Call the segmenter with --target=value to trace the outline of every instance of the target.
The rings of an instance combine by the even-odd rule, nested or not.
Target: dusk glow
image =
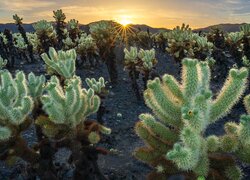
[[[95,21],[102,20],[114,20],[124,24],[132,23],[135,24],[146,24],[155,27],[161,27],[172,28],[184,22],[188,24],[193,28],[202,27],[214,24],[225,23],[236,23],[249,22],[250,16],[250,2],[247,0],[180,0],[173,1],[169,0],[157,0],[153,1],[149,0],[139,0],[135,1],[131,0],[93,0],[77,0],[73,1],[67,0],[0,0],[0,23],[12,22],[12,15],[16,13],[23,17],[25,23],[35,22],[38,19],[53,20],[52,10],[62,9],[66,15],[68,20],[72,18],[78,19],[80,23],[85,24]]]

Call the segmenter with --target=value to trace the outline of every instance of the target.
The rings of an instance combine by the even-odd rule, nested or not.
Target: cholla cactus
[[[15,33],[14,35],[13,33],[14,42],[14,46],[18,49],[22,51],[25,51],[26,50],[28,45],[26,44],[21,34],[19,33]]]
[[[248,73],[247,69],[243,68],[239,70],[235,69],[231,69],[228,77],[222,89],[216,98],[212,100],[212,93],[209,86],[210,80],[210,70],[207,62],[199,62],[195,59],[186,59],[182,61],[183,66],[182,73],[182,84],[179,84],[175,78],[170,75],[163,75],[162,81],[158,78],[148,82],[148,88],[144,93],[144,98],[147,105],[152,109],[154,114],[161,121],[157,121],[153,115],[147,114],[140,114],[141,121],[137,123],[135,130],[140,137],[146,142],[147,146],[136,150],[134,154],[139,159],[151,165],[157,169],[150,175],[150,178],[160,179],[164,179],[169,176],[181,173],[194,179],[200,176],[207,177],[213,177],[216,175],[218,179],[232,179],[235,175],[237,180],[241,175],[234,158],[226,153],[231,152],[244,156],[246,152],[249,153],[249,146],[237,143],[238,138],[245,143],[246,138],[250,136],[245,133],[244,139],[233,134],[235,128],[229,124],[225,126],[227,132],[231,132],[231,134],[220,137],[212,136],[204,137],[204,132],[208,126],[224,116],[228,113],[234,104],[238,101],[246,87]],[[241,126],[241,128],[249,122],[244,120]],[[242,158],[244,162],[249,162],[249,155],[247,160]],[[243,132],[249,132],[245,130]]]
[[[64,48],[62,49],[67,50],[75,48],[76,44],[77,43],[74,43],[72,39],[68,36],[63,40]]]
[[[23,18],[20,18],[16,13],[14,16],[13,14],[13,18],[15,21],[16,26],[17,25],[22,24],[22,22]]]
[[[37,52],[39,47],[39,41],[38,37],[36,33],[26,33],[29,43],[32,45],[33,51]]]
[[[65,79],[68,79],[73,77],[75,73],[75,63],[77,55],[76,56],[76,51],[73,49],[67,51],[63,51],[61,50],[57,53],[54,48],[50,48],[49,51],[49,56],[45,53],[44,52],[41,56],[42,58],[45,62],[48,67],[48,73],[51,74],[55,74],[59,75]]]
[[[241,42],[242,39],[244,34],[243,32],[230,32],[232,33],[228,33],[226,39],[227,42],[231,44],[239,44],[237,43]]]
[[[4,68],[7,64],[8,61],[5,59],[3,59],[0,55],[0,70]]]
[[[90,29],[91,35],[95,41],[99,50],[100,57],[101,57],[106,64],[107,66],[111,82],[114,83],[118,82],[117,81],[118,75],[116,67],[115,55],[114,50],[116,41],[117,33],[115,27],[115,23],[112,21],[101,21],[97,23],[90,24]]]
[[[245,56],[249,59],[250,59],[250,24],[246,24],[242,26],[241,25],[240,29],[243,34],[244,34],[243,37],[242,41],[243,45],[243,52]]]
[[[130,51],[125,48],[124,50],[125,56],[125,65],[130,65],[128,64],[132,63],[136,64],[138,61],[138,51],[137,47],[130,47]]]
[[[214,27],[212,27],[210,31],[207,35],[208,41],[213,43],[215,47],[222,49],[225,47],[225,43],[224,32],[221,28],[222,27],[216,26]]]
[[[59,49],[61,49],[63,45],[63,39],[65,39],[66,33],[65,35],[64,30],[66,27],[66,23],[64,22],[66,18],[65,14],[63,12],[61,8],[60,10],[54,11],[53,12],[54,16],[53,17],[55,18],[56,22],[56,33],[57,35],[58,43],[57,45]]]
[[[23,26],[22,27],[22,22],[23,18],[19,17],[16,13],[14,16],[13,14],[13,19],[15,20],[15,24],[16,24],[21,35],[23,39],[24,43],[27,47],[24,49],[28,48],[27,49],[29,53],[30,61],[32,62],[34,61],[33,48],[32,44],[29,42],[27,37],[26,32]],[[24,46],[23,44],[22,46]]]
[[[242,62],[241,64],[242,52],[242,42],[244,34],[243,32],[230,32],[232,33],[228,33],[226,39],[226,44],[228,45],[230,53],[236,58],[238,66],[241,66]]]
[[[244,35],[250,35],[250,24],[244,24],[246,25],[242,25],[240,28],[240,31],[244,33]]]
[[[5,35],[3,34],[5,33],[0,33],[0,36],[3,40],[3,42],[6,46],[8,42],[8,41]]]
[[[93,78],[89,79],[91,78],[86,78],[86,80],[85,80],[89,88],[93,89],[96,94],[99,95],[104,91],[105,87],[105,81],[103,77],[100,77],[98,81],[95,79]],[[106,90],[105,91],[106,93]]]
[[[25,122],[28,115],[32,110],[33,108],[33,102],[32,98],[28,95],[28,89],[27,84],[24,73],[22,72],[18,72],[14,80],[10,73],[10,72],[6,70],[0,72],[1,79],[0,94],[0,119],[1,123],[0,132],[0,141],[7,141],[13,136],[17,136],[20,132],[21,129],[19,129],[21,124]]]
[[[198,59],[204,60],[208,57],[211,57],[214,45],[212,44],[214,43],[208,42],[208,41],[207,37],[202,37],[197,34],[193,34],[193,38],[196,43],[194,45],[193,49],[194,53],[194,57]]]
[[[39,50],[42,52],[47,52],[49,51],[49,47],[54,47],[56,40],[56,33],[51,23],[50,23],[45,20],[40,20],[42,21],[39,21],[35,24],[33,26],[35,30],[37,37],[39,41]]]
[[[192,48],[195,42],[193,39],[193,34],[191,30],[188,25],[183,24],[182,27],[180,27],[178,26],[171,31],[167,33],[168,45],[169,46],[165,49],[177,60],[175,61],[181,61],[183,58],[188,57],[193,57],[194,55],[193,49]]]
[[[154,66],[157,62],[155,55],[155,50],[153,49],[149,50],[145,50],[141,49],[140,50],[138,54],[139,59],[140,58],[142,62],[142,66],[141,69],[143,72],[143,73],[151,71]],[[139,69],[141,68],[139,67],[138,67]]]
[[[152,38],[154,41],[155,46],[159,48],[162,52],[165,52],[166,48],[167,38],[167,32],[165,31],[161,31],[157,33],[152,35]]]
[[[86,33],[82,33],[80,37],[77,42],[78,45],[76,49],[78,54],[80,54],[81,60],[82,61],[81,64],[82,65],[88,60],[90,65],[94,66],[96,62],[94,61],[96,60],[95,57],[99,54],[98,51],[97,45],[95,41],[91,35],[87,35]]]
[[[77,20],[73,19],[71,19],[68,23],[68,28],[69,36],[72,40],[74,43],[79,36],[80,32],[79,26],[79,22]]]
[[[59,126],[55,126],[56,129],[53,129],[53,132],[50,132],[52,129],[43,126],[44,133],[48,136],[53,136],[55,137],[58,132],[59,134],[59,129],[65,126],[74,129],[77,125],[81,124],[85,121],[87,116],[94,113],[98,110],[100,104],[100,100],[98,96],[94,95],[94,90],[91,89],[87,90],[81,88],[82,83],[80,78],[76,77],[69,79],[66,83],[66,88],[61,87],[60,83],[57,77],[53,76],[50,81],[47,85],[47,94],[42,96],[41,100],[43,104],[43,108],[48,115],[51,123]],[[68,133],[68,129],[63,129],[67,131]]]

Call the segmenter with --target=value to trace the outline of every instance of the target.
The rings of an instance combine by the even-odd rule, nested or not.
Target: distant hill
[[[243,25],[247,23],[235,24],[231,24],[227,23],[229,24],[222,24],[214,25],[203,28],[195,29],[194,31],[196,32],[201,31],[205,32],[209,32],[211,28],[216,27],[218,27],[222,29],[223,31],[228,32],[234,32],[239,31],[241,25]]]
[[[219,27],[225,31],[228,32],[234,32],[239,31],[239,27],[246,23],[241,23],[243,24],[222,24],[214,25],[203,28],[196,29],[193,31],[197,32],[199,31],[208,32],[211,28],[215,27]],[[161,31],[169,31],[169,29],[163,28],[154,28],[144,24],[132,24],[131,27],[137,30],[140,29],[143,31],[147,31],[148,28],[151,33],[155,33]],[[18,32],[18,30],[15,24],[13,23],[8,23],[6,24],[0,24],[0,32],[4,31],[4,29],[9,29],[13,32]],[[32,24],[23,24],[24,28],[25,28],[26,32],[33,32],[34,30]],[[89,31],[89,24],[83,25],[85,24],[80,24],[80,29],[81,29],[87,32]],[[91,22],[90,24],[92,24]]]
[[[135,24],[131,25],[132,27],[133,28],[137,30],[140,29],[143,31],[147,31],[148,28],[151,33],[155,33],[161,31],[166,31],[169,29],[161,28],[154,28],[147,25],[141,24],[136,24],[134,25]],[[18,32],[17,26],[13,23],[9,23],[3,24],[0,23],[0,32],[2,32],[5,30],[3,29],[8,29],[12,31],[13,32]],[[33,24],[23,24],[24,28],[26,31],[27,32],[33,32],[34,30],[33,26],[31,25]],[[85,24],[80,24],[80,29],[81,29],[87,32],[89,31],[89,24],[83,25]]]
[[[18,32],[17,26],[13,23],[9,23],[5,24],[0,24],[0,31],[2,32],[5,30],[3,29],[8,29],[12,31],[13,32]],[[34,30],[33,26],[31,25],[33,24],[23,24],[23,26],[27,33],[28,32],[33,32]]]

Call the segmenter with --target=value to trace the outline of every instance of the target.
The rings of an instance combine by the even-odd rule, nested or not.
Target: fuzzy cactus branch
[[[92,89],[86,90],[81,88],[81,81],[79,77],[75,77],[71,79],[66,82],[66,86],[65,93],[59,83],[59,80],[54,76],[51,81],[47,85],[47,90],[48,94],[42,96],[42,101],[44,110],[48,113],[51,121],[56,124],[63,124],[71,127],[75,127],[86,119],[86,117],[93,113],[95,113],[98,109],[100,104],[100,100],[98,96],[94,95],[94,91]]]
[[[53,48],[50,48],[49,51],[49,56],[45,53],[44,52],[41,56],[45,62],[48,67],[51,68],[52,72],[49,73],[55,74],[55,73],[61,76],[65,79],[71,78],[74,76],[75,72],[75,63],[77,55],[76,56],[76,51],[73,49],[66,51],[61,51],[55,52],[57,51]]]
[[[227,157],[229,163],[223,163],[220,157],[224,153],[232,153],[243,161],[249,163],[250,131],[249,115],[242,116],[240,124],[228,123],[225,126],[226,135],[218,136],[213,135],[208,137],[204,137],[204,133],[209,124],[213,123],[220,118],[226,115],[231,109],[234,104],[238,101],[246,87],[246,83],[248,72],[246,68],[236,69],[231,69],[225,84],[217,98],[213,99],[212,93],[210,89],[210,69],[207,62],[200,62],[196,59],[191,59],[187,58],[182,61],[182,82],[181,84],[173,77],[169,75],[164,75],[161,80],[158,78],[148,82],[147,88],[143,95],[147,106],[153,110],[153,113],[157,118],[149,114],[141,114],[139,117],[141,121],[137,123],[135,130],[139,137],[143,139],[147,146],[136,150],[134,154],[137,158],[152,165],[155,169],[154,173],[150,173],[150,178],[159,176],[165,177],[178,171],[184,175],[190,176],[194,179],[200,177],[206,177],[218,171],[218,176],[233,180],[235,177],[240,178],[242,174],[233,158]],[[245,98],[245,106],[249,111],[250,103],[249,96]],[[176,171],[169,170],[169,162],[177,169]],[[222,162],[220,167],[213,163],[216,158],[218,162]],[[212,153],[218,153],[216,156]]]

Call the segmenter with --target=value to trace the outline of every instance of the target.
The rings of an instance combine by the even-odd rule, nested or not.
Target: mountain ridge
[[[221,23],[223,24],[212,25],[207,27],[194,29],[193,31],[195,32],[204,31],[202,32],[207,32],[212,28],[216,27],[220,27],[223,31],[228,32],[234,32],[239,31],[239,27],[244,24],[247,24],[245,23],[234,23],[236,24],[230,23]],[[143,31],[147,31],[148,28],[150,32],[155,33],[161,31],[169,31],[169,29],[167,28],[157,28],[149,26],[145,24],[131,24],[132,28],[136,29],[140,29]],[[3,32],[5,28],[6,29],[10,29],[13,32],[18,32],[18,30],[15,24],[13,23],[0,23],[0,32]],[[33,32],[34,30],[33,26],[31,25],[35,23],[24,23],[23,25],[26,32]],[[93,23],[85,24],[80,24],[80,29],[87,31],[89,30],[89,25],[96,22],[91,22]]]

